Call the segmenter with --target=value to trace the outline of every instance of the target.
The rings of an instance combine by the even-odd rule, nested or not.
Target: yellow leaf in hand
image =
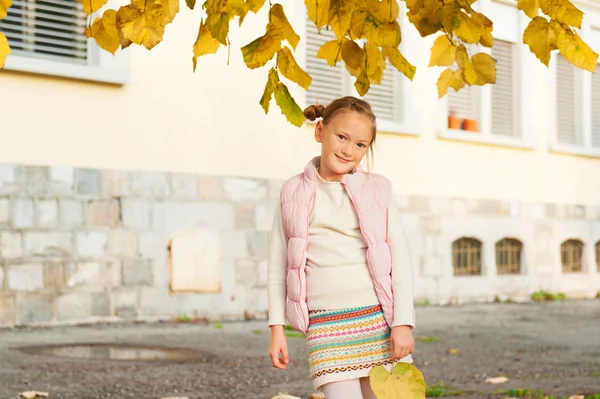
[[[561,54],[572,64],[579,68],[594,72],[598,58],[598,54],[593,50],[582,40],[580,36],[573,32],[570,30],[564,30],[559,33],[557,44]]]
[[[267,83],[264,90],[263,94],[260,100],[260,103],[265,112],[268,113],[271,99],[276,87],[279,82],[279,78],[276,69],[272,68],[269,72]]]
[[[0,0],[0,19],[4,18],[7,16],[7,12],[9,8],[10,8],[12,4],[12,0]]]
[[[287,88],[283,83],[279,82],[276,87],[274,93],[277,105],[279,106],[282,112],[286,117],[289,122],[296,126],[300,127],[303,123],[305,119],[304,115],[302,110],[291,96]]]
[[[437,82],[438,96],[440,98],[444,97],[447,93],[450,87],[457,91],[464,87],[465,83],[463,79],[463,74],[461,68],[454,71],[450,68],[448,68],[442,72]]]
[[[135,6],[131,4],[120,8],[117,14],[117,26],[120,30],[121,37],[121,41],[128,40],[139,45],[142,45],[150,50],[162,41],[163,36],[168,16],[167,11],[161,3],[153,3],[142,11]]]
[[[557,48],[557,35],[551,26],[544,17],[534,17],[523,32],[523,43],[528,45],[531,52],[535,54],[538,59],[548,67],[551,51]]]
[[[198,34],[196,41],[193,46],[193,70],[196,71],[197,62],[197,58],[203,55],[209,54],[213,54],[217,52],[221,44],[218,40],[214,39],[211,35],[207,25],[206,25],[202,19],[200,26]]]
[[[85,33],[88,38],[94,38],[98,46],[113,54],[117,51],[121,44],[117,27],[117,11],[110,9],[104,12],[101,18],[97,18],[92,25],[85,28]]]
[[[518,9],[522,10],[529,17],[533,19],[539,15],[540,1],[541,0],[517,0],[517,5]]]
[[[472,85],[477,81],[477,74],[472,64],[468,54],[465,46],[462,44],[456,49],[456,57],[457,65],[463,70],[463,74],[464,80],[467,84]]]
[[[387,48],[387,47],[383,49],[384,55],[388,60],[397,70],[405,75],[408,79],[412,80],[416,72],[416,68],[405,59],[405,58],[397,48]]]
[[[323,59],[327,61],[330,66],[335,66],[339,60],[341,56],[341,47],[343,42],[338,40],[332,40],[323,44],[319,50],[317,54],[317,58]]]
[[[271,22],[281,27],[282,31],[283,37],[295,49],[300,39],[289,22],[284,12],[283,7],[279,4],[274,4],[271,10]]]
[[[342,39],[350,29],[353,13],[357,4],[357,0],[329,0],[329,10],[328,14],[329,18],[329,23],[333,31],[338,39]]]
[[[472,56],[472,66],[475,71],[477,76],[476,85],[484,85],[489,83],[492,84],[496,83],[496,60],[488,54],[484,53],[480,53]]]
[[[426,391],[426,384],[422,374],[416,367],[411,364],[405,363],[397,363],[390,374],[383,366],[378,366],[373,368],[370,373],[370,384],[373,391],[378,398],[395,399],[425,399]]]
[[[581,29],[581,24],[583,17],[583,13],[568,0],[540,0],[540,6],[542,11],[552,19],[564,24]]]
[[[307,8],[309,18],[314,22],[318,30],[325,26],[329,24],[329,12],[330,0],[305,0],[305,4]]]
[[[349,71],[352,76],[357,76],[364,66],[364,55],[363,51],[357,43],[352,40],[345,39],[342,45],[341,53],[347,70]]]
[[[281,47],[282,36],[281,29],[279,29],[271,23],[269,23],[265,35],[261,36],[242,48],[243,59],[247,66],[252,69],[264,66],[278,52]]]
[[[282,74],[287,78],[291,80],[299,85],[305,89],[308,89],[312,81],[312,79],[297,63],[288,47],[283,47],[277,54],[277,67]]]
[[[88,16],[93,13],[99,10],[106,4],[108,0],[77,0],[78,2],[82,4],[84,11]]]
[[[451,65],[455,62],[456,58],[456,52],[457,46],[450,42],[447,36],[442,34],[435,41],[432,47],[431,51],[431,55],[430,59],[429,66],[447,66]]]
[[[1,32],[0,33],[0,69],[4,68],[6,58],[11,52],[8,41],[5,35]]]

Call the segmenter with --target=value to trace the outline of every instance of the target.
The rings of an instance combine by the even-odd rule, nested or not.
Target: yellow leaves
[[[266,0],[247,0],[246,2],[248,6],[249,11],[256,13],[261,9],[264,4]]]
[[[142,45],[148,49],[151,49],[162,41],[165,27],[167,23],[168,11],[160,2],[156,2],[149,4],[144,10],[137,8],[133,3],[127,6],[121,7],[117,13],[117,25],[120,31],[121,41],[130,41],[139,45]]]
[[[370,373],[370,385],[377,398],[382,399],[424,399],[426,395],[426,384],[422,374],[416,367],[411,364],[405,363],[397,363],[390,374],[383,366],[378,366],[372,369]]]
[[[451,65],[455,62],[456,56],[456,46],[452,43],[450,41],[446,35],[440,35],[435,41],[433,46],[432,46],[430,59],[429,66],[447,66]]]
[[[460,10],[452,17],[451,24],[454,33],[461,39],[466,43],[473,44],[478,43],[480,39],[483,32],[483,27],[474,20],[468,15]]]
[[[209,54],[213,54],[217,52],[221,44],[218,40],[214,39],[211,35],[207,25],[206,25],[202,19],[200,26],[198,34],[196,41],[193,46],[193,70],[196,71],[197,62],[197,58],[203,55]]]
[[[269,72],[268,80],[263,94],[261,98],[260,103],[266,113],[268,113],[269,108],[269,104],[273,95],[275,96],[276,102],[279,107],[290,123],[296,126],[301,126],[305,119],[302,111],[290,94],[286,86],[279,79],[276,69],[272,68]]]
[[[407,1],[407,6],[409,9],[408,16],[409,20],[418,30],[423,38],[439,31],[443,26],[439,16],[443,10],[441,1],[436,0],[411,0]]]
[[[383,52],[385,56],[388,60],[397,70],[405,75],[408,79],[412,80],[416,72],[416,68],[406,60],[404,56],[400,52],[397,48],[384,48]]]
[[[364,55],[363,51],[357,43],[352,40],[345,39],[342,45],[341,52],[342,58],[345,64],[346,68],[350,73],[353,76],[357,77],[360,72],[364,66]]]
[[[480,53],[473,56],[471,60],[474,69],[477,77],[475,84],[478,85],[492,84],[496,83],[496,60],[489,55],[485,53]]]
[[[76,0],[83,5],[84,11],[88,16],[93,13],[99,10],[106,4],[108,0]]]
[[[542,11],[552,19],[564,24],[581,29],[581,24],[584,13],[577,8],[568,0],[540,0],[540,6]]]
[[[471,17],[482,29],[481,35],[479,43],[487,47],[492,47],[493,43],[493,38],[492,34],[493,26],[493,22],[484,15],[475,11],[471,11]]]
[[[305,89],[308,89],[312,81],[312,79],[297,63],[288,47],[285,47],[277,53],[277,67],[282,74],[287,78],[296,83]]]
[[[378,20],[384,23],[396,22],[398,18],[399,14],[399,6],[397,0],[372,0],[368,2],[368,11]]]
[[[462,77],[462,71],[459,69],[454,71],[450,68],[448,68],[442,72],[437,82],[438,96],[440,98],[444,97],[447,93],[448,90],[451,86],[456,92],[466,85]]]
[[[457,48],[456,55],[456,62],[459,67],[463,72],[463,78],[466,83],[473,86],[477,79],[477,75],[469,57],[465,46],[462,44]]]
[[[232,18],[236,16],[240,16],[240,21],[242,21],[248,11],[248,4],[243,0],[208,0],[202,5],[206,9],[207,17],[206,22],[213,38],[217,39],[222,45],[227,45],[227,36],[229,32],[229,24]]]
[[[260,103],[265,112],[268,113],[271,99],[276,87],[279,82],[278,74],[275,68],[273,68],[269,71],[267,83],[264,90],[263,94],[260,100]]]
[[[462,44],[457,47],[455,55],[457,64],[459,68],[455,70],[448,68],[442,72],[437,83],[438,93],[439,99],[447,94],[448,89],[452,88],[456,91],[460,90],[465,84],[472,85],[483,85],[496,82],[496,70],[495,66],[496,62],[489,54],[483,53],[476,54],[470,60],[465,46]]]
[[[366,71],[370,82],[379,84],[383,79],[383,74],[386,67],[384,58],[382,54],[377,45],[373,43],[367,42],[364,47],[364,51],[366,59]]]
[[[371,14],[364,10],[357,10],[353,15],[351,25],[351,33],[357,38],[364,38],[380,46],[396,47],[400,44],[401,38],[400,25],[395,21],[388,23],[384,23],[378,20]]]
[[[4,18],[7,16],[7,12],[8,8],[10,8],[12,4],[12,0],[0,0],[0,19]]]
[[[274,4],[271,9],[271,23],[281,28],[283,37],[295,49],[300,39],[287,19],[284,12],[283,7],[279,4]]]
[[[540,5],[540,0],[517,0],[517,5],[518,9],[522,10],[529,17],[533,19],[534,18],[538,16]]]
[[[318,30],[319,30],[323,27],[328,25],[329,21],[329,12],[330,0],[305,0],[305,4],[307,8],[309,18],[314,22]]]
[[[180,0],[161,0],[161,2],[167,11],[167,17],[166,24],[168,24],[172,22],[179,11]]]
[[[85,33],[88,38],[94,38],[98,46],[113,54],[118,50],[121,45],[121,42],[119,36],[119,31],[117,27],[117,11],[110,9],[104,12],[101,18],[96,18],[93,24],[85,29]]]
[[[559,34],[557,44],[561,54],[572,64],[579,68],[587,70],[593,73],[598,59],[598,54],[593,50],[582,40],[580,36],[569,29],[564,29]]]
[[[337,62],[340,58],[341,47],[343,42],[339,40],[332,40],[323,44],[319,50],[317,54],[317,58],[323,59],[327,61],[330,66],[335,66]]]
[[[351,25],[353,11],[357,0],[329,0],[329,24],[338,39],[342,39],[350,29]]]
[[[186,5],[187,5],[189,9],[193,10],[195,8],[196,0],[184,0],[186,1]]]
[[[544,17],[534,17],[523,32],[523,43],[528,45],[531,52],[535,54],[538,59],[547,66],[549,65],[550,55],[551,51],[557,48],[557,34]]]
[[[267,30],[266,34],[256,39],[252,42],[242,48],[243,59],[247,66],[252,69],[264,66],[279,50],[281,46],[281,33],[278,32],[276,28],[271,27]]]
[[[5,35],[1,32],[0,33],[0,69],[4,67],[6,58],[11,52],[8,41]]]

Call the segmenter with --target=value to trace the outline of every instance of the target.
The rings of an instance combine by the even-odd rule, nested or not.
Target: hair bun
[[[303,111],[304,115],[308,120],[313,121],[319,118],[322,118],[325,110],[325,106],[321,105],[311,105],[308,107]]]

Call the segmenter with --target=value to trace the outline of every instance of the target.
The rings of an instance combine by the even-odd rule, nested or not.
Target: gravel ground
[[[0,399],[14,399],[20,391],[33,390],[50,392],[53,399],[92,399],[117,398],[156,399],[172,396],[186,396],[190,399],[208,398],[223,399],[266,399],[281,391],[304,397],[313,392],[308,371],[304,339],[290,337],[291,365],[289,371],[283,372],[272,369],[266,355],[270,336],[264,322],[226,323],[222,329],[212,326],[160,323],[0,330]],[[450,389],[462,391],[462,398],[502,398],[508,395],[493,392],[511,389],[539,389],[556,398],[579,394],[600,394],[600,300],[536,304],[492,304],[418,308],[417,313],[418,327],[415,333],[417,340],[415,363],[423,372],[430,389],[443,383]],[[123,343],[195,349],[205,355],[197,359],[177,362],[154,362],[76,359],[23,352],[20,348],[36,345],[74,344],[75,343]],[[505,375],[511,381],[498,385],[485,384],[486,378]],[[459,354],[447,354],[450,348],[459,348]]]

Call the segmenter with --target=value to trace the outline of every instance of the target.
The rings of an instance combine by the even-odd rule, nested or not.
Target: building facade
[[[183,9],[166,31],[164,42],[149,52],[133,46],[114,57],[97,49],[82,33],[87,20],[74,1],[19,1],[0,25],[14,49],[0,78],[0,326],[143,319],[167,319],[183,315],[213,318],[264,317],[266,310],[266,264],[270,227],[282,180],[299,172],[320,149],[312,137],[313,124],[298,128],[289,125],[274,104],[266,116],[258,103],[267,78],[267,68],[247,70],[237,49],[263,33],[267,14],[249,15],[242,30],[231,31],[231,63],[227,65],[227,50],[199,59],[197,73],[192,73],[191,50],[202,12]],[[600,288],[600,76],[575,69],[554,54],[548,69],[519,42],[528,20],[511,2],[482,0],[479,9],[495,20],[495,41],[490,53],[497,59],[497,85],[463,90],[438,101],[435,83],[442,69],[427,67],[433,38],[423,39],[402,15],[402,52],[418,69],[413,83],[388,68],[383,83],[367,95],[379,119],[374,171],[391,178],[410,246],[418,302],[443,303],[529,298],[533,292],[543,290],[575,297],[594,297]],[[319,35],[306,23],[302,0],[283,5],[301,39],[295,57],[314,78],[307,94],[292,83],[287,85],[301,106],[355,92],[343,67],[327,68],[314,55],[328,34]],[[600,3],[589,1],[577,3],[586,13],[581,34],[596,51],[600,50]]]

